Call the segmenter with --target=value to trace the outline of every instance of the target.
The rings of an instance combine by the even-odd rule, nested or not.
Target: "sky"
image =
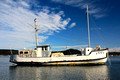
[[[99,45],[104,48],[120,48],[120,14],[120,10],[119,6],[120,2],[119,0],[114,1],[114,0],[63,0],[0,0],[0,49],[22,49],[24,48],[29,49],[34,49],[36,44],[35,41],[34,19],[37,18],[37,23],[39,31],[38,34],[39,41],[39,45],[43,45],[48,44],[52,46],[65,46],[84,45],[88,45],[87,20],[86,11],[86,8],[87,4],[89,8],[89,12],[90,30],[90,35],[91,47],[95,48],[98,44]]]

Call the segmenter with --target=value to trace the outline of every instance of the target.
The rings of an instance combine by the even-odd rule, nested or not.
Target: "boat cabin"
[[[86,48],[82,48],[81,51],[82,55],[89,55],[90,52],[93,51],[93,48],[88,47]]]
[[[49,50],[50,45],[41,45],[37,46],[37,48],[35,50],[29,49],[18,50],[18,55],[21,57],[46,57],[50,56],[51,52]]]
[[[24,49],[22,50],[18,50],[18,53],[19,57],[36,57],[37,55],[37,51],[36,50],[28,49]]]
[[[41,45],[37,46],[37,57],[46,57],[50,56],[51,52],[49,51],[50,45]]]

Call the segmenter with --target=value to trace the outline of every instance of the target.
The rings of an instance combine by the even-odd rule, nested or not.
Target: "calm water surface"
[[[33,66],[35,67],[31,66],[17,66],[9,62],[9,57],[7,56],[0,56],[0,80],[119,80],[120,78],[120,57],[110,57],[111,62],[111,66],[107,61],[106,65],[94,66],[51,66],[43,67]]]

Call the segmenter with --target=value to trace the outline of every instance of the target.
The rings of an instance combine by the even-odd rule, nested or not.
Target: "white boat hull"
[[[84,64],[82,65],[87,64],[105,64],[107,61],[107,53],[108,55],[107,50],[103,51],[93,52],[89,55],[82,56],[72,55],[74,56],[69,56],[55,57],[20,57],[17,55],[11,55],[10,60],[10,62],[17,63],[15,64],[22,65],[80,65]]]
[[[105,59],[93,60],[89,60],[85,61],[87,60],[83,61],[85,60],[74,61],[70,61],[60,62],[56,62],[44,63],[44,65],[84,65],[97,64],[105,64],[107,60],[107,58],[103,58]]]

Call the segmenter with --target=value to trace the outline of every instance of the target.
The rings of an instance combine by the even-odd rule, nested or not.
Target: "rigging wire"
[[[59,35],[59,36],[56,37],[55,35],[51,35],[53,36],[57,38],[58,38],[58,37],[63,39],[66,40],[76,42],[80,43],[79,42],[79,41],[74,39],[68,38],[63,37]],[[68,43],[68,42],[67,41],[67,43]]]
[[[101,37],[102,42],[104,45],[104,47],[107,47],[105,43],[104,39],[100,33],[101,32],[97,32],[100,31],[99,28],[100,27],[96,24],[94,19],[90,16],[90,18],[96,30],[99,37],[100,39]],[[94,30],[94,29],[93,28],[93,30]]]
[[[31,36],[32,37],[32,44],[35,44],[35,37],[34,36],[35,35],[35,32],[34,32],[34,35]],[[26,23],[31,26],[31,28],[35,29],[35,27],[31,24],[30,23]],[[28,26],[26,26],[30,30]],[[33,31],[35,31],[33,30]]]
[[[110,61],[109,53],[107,53],[108,55],[108,60],[110,67],[111,65],[111,59]]]

